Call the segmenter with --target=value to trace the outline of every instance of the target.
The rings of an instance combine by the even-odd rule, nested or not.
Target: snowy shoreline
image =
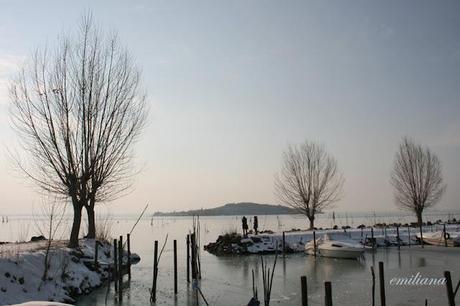
[[[34,301],[51,301],[69,303],[74,303],[79,295],[88,294],[105,283],[111,275],[113,264],[113,257],[111,243],[98,241],[98,248],[97,265],[94,264],[95,249],[96,243],[94,239],[80,239],[79,248],[75,249],[66,248],[66,241],[54,241],[49,252],[49,267],[46,279],[42,280],[44,273],[47,241],[20,243],[10,243],[0,245],[0,305],[7,305]],[[127,256],[123,256],[124,261],[127,262]]]
[[[218,256],[223,255],[239,255],[262,254],[280,252],[283,248],[283,232],[279,233],[271,233],[249,234],[248,237],[243,237],[239,234],[235,233],[230,233],[219,236],[216,242],[210,243],[203,248],[208,252]],[[371,237],[374,237],[375,247],[395,246],[398,244],[396,227],[389,227],[373,228],[373,235],[370,227],[359,229],[348,229],[344,230],[334,229],[315,230],[316,239],[323,237],[326,233],[335,240],[353,240],[367,245],[371,245]],[[285,252],[290,253],[304,252],[304,245],[313,239],[313,231],[294,230],[296,231],[284,231]],[[419,228],[409,227],[399,227],[399,245],[418,244],[417,235],[419,235]],[[452,237],[460,237],[460,225],[446,225],[446,231]],[[438,225],[436,227],[428,226],[423,226],[423,233],[427,234],[442,231],[442,226]]]

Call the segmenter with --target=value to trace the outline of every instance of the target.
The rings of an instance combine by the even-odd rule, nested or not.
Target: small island
[[[239,203],[229,203],[218,207],[207,209],[190,210],[186,211],[172,212],[155,212],[153,216],[197,216],[195,215],[204,216],[224,216],[247,215],[271,215],[294,214],[300,213],[296,210],[285,206],[269,204],[261,204],[249,202],[241,202]]]

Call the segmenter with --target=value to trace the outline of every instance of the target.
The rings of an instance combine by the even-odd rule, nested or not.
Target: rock
[[[46,237],[45,237],[42,235],[38,236],[32,236],[30,241],[33,242],[41,241],[46,240],[47,240]]]

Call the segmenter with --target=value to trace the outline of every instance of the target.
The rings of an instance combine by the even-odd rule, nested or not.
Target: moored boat
[[[352,259],[356,259],[362,256],[364,252],[364,246],[350,239],[341,239],[339,240],[331,239],[327,233],[322,239],[317,239],[316,243],[317,255],[325,257],[339,258]],[[311,241],[305,245],[305,251],[307,254],[314,255],[315,251],[314,241]]]
[[[425,244],[440,246],[445,246],[447,243],[447,246],[452,247],[456,247],[460,246],[460,236],[456,235],[452,235],[448,233],[446,233],[444,237],[444,231],[436,231],[438,232],[423,233],[423,240]],[[420,234],[417,234],[417,238],[420,239]]]

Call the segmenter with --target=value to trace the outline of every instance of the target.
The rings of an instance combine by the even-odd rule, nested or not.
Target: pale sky
[[[337,160],[346,180],[343,199],[337,205],[336,211],[396,211],[389,181],[395,150],[402,136],[410,136],[432,148],[442,161],[447,192],[436,208],[460,211],[460,1],[450,1],[160,1],[0,1],[0,138],[2,147],[0,158],[1,213],[28,213],[39,198],[28,183],[14,172],[4,151],[17,143],[8,122],[6,84],[19,65],[39,46],[54,44],[58,35],[74,29],[82,14],[89,9],[102,27],[118,31],[121,42],[128,47],[141,68],[151,110],[149,123],[136,150],[139,163],[145,165],[130,195],[109,204],[112,211],[137,213],[149,202],[151,211],[165,211],[212,207],[230,202],[250,201],[262,203],[278,203],[274,194],[273,177],[280,167],[282,153],[289,143],[298,143],[308,139],[324,143]]]

